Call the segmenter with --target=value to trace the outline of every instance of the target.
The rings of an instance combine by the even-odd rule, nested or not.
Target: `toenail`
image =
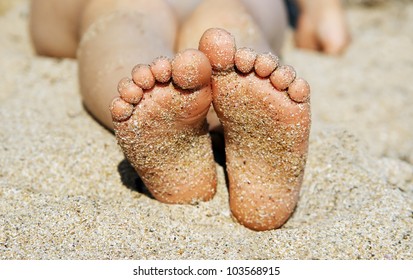
[[[135,66],[132,71],[132,76],[133,80],[136,84],[138,86],[143,89],[148,89],[152,88],[155,84],[155,79],[150,69],[149,65],[146,65],[140,64],[136,66]]]
[[[263,54],[258,54],[256,59],[255,62],[255,71],[257,75],[263,78],[267,77],[278,67],[279,63],[279,58],[275,55],[271,53],[265,53]]]

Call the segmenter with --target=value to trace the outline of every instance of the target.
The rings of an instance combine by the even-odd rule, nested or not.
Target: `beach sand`
[[[231,220],[223,168],[217,164],[219,179],[218,193],[212,201],[192,206],[168,205],[157,202],[140,191],[137,175],[125,159],[112,133],[100,126],[83,108],[78,91],[76,61],[69,59],[61,60],[35,56],[28,35],[28,1],[0,1],[0,259],[413,259],[413,84],[411,80],[413,73],[413,3],[398,1],[370,6],[352,4],[347,8],[353,43],[342,57],[330,57],[293,48],[291,42],[287,42],[282,56],[284,63],[294,65],[300,75],[308,80],[312,88],[313,122],[308,163],[298,206],[293,216],[281,229],[256,233]]]

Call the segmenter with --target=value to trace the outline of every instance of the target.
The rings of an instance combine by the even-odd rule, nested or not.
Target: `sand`
[[[28,35],[28,0],[0,3],[0,259],[413,259],[413,92],[413,38],[413,2],[392,1],[372,6],[352,4],[347,8],[354,43],[343,57],[330,57],[295,49],[287,42],[283,55],[283,62],[295,66],[300,76],[306,77],[312,86],[313,123],[308,163],[298,206],[292,218],[279,230],[255,232],[240,226],[231,219],[228,204],[228,195],[222,167],[217,165],[219,180],[218,193],[212,201],[194,206],[167,205],[157,202],[138,190],[136,173],[126,161],[112,134],[91,118],[82,106],[78,91],[76,61],[68,59],[59,60],[35,56]]]

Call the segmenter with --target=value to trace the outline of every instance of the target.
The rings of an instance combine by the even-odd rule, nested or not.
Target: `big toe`
[[[236,48],[235,39],[232,34],[223,29],[217,28],[211,28],[204,32],[200,40],[199,45],[199,50],[205,54],[208,58],[211,64],[213,70],[218,71],[225,71],[231,69],[234,65],[234,61],[236,52]]]
[[[205,54],[197,50],[193,49],[188,49],[184,51],[177,54],[172,62],[172,78],[175,84],[179,87],[183,89],[198,89],[210,83],[212,72],[211,66],[208,59]]]

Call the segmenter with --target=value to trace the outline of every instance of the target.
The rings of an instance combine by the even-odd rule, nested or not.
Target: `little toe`
[[[132,115],[134,108],[135,107],[131,104],[118,97],[114,99],[113,100],[110,107],[110,111],[112,115],[112,119],[117,122],[121,122],[127,120]]]
[[[199,46],[199,50],[205,54],[208,58],[211,64],[213,70],[218,71],[226,71],[232,69],[234,66],[234,61],[236,50],[235,39],[230,33],[223,29],[217,28],[212,28],[205,31],[200,40]]]
[[[288,89],[288,93],[291,99],[295,101],[295,102],[302,103],[307,101],[309,97],[310,93],[310,87],[307,81],[301,78],[296,78],[290,85]]]

